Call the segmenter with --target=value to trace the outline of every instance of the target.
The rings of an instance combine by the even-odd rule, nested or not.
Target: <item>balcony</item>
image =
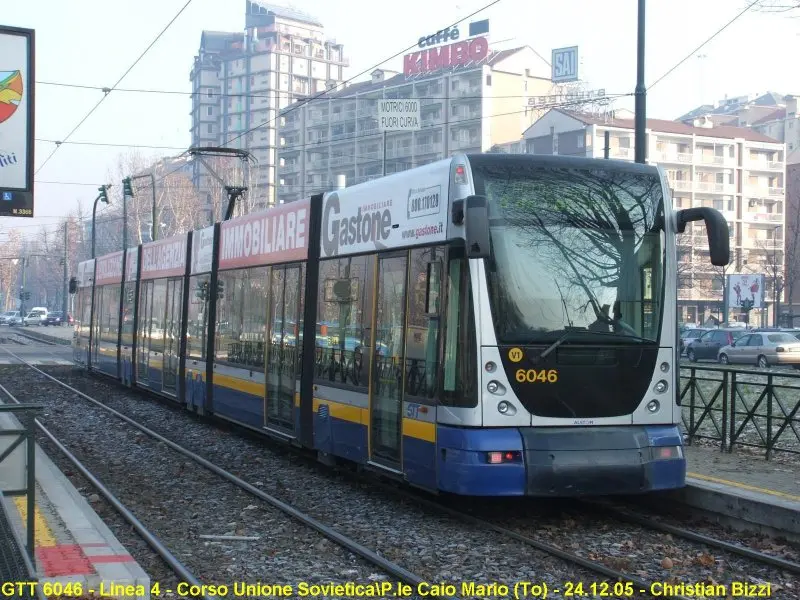
[[[336,122],[347,120],[354,120],[356,117],[356,110],[349,110],[347,111],[333,112],[331,115],[331,121]]]
[[[341,155],[330,157],[329,162],[329,167],[336,167],[344,165],[350,165],[354,162],[352,155]]]
[[[758,159],[748,158],[746,162],[746,167],[752,170],[773,171],[775,170],[782,171],[786,164],[782,161],[776,161],[764,159]]]
[[[782,197],[785,193],[785,189],[782,187],[770,187],[769,186],[768,191],[769,196]]]
[[[279,172],[282,174],[293,173],[299,171],[300,164],[299,161],[291,161],[293,162],[288,162],[284,164],[279,167]]]
[[[610,149],[610,156],[613,158],[618,158],[629,159],[633,158],[634,154],[634,150],[631,148],[616,147]]]
[[[698,154],[695,161],[704,165],[710,165],[723,167],[728,166],[732,167],[735,166],[735,159],[731,157],[715,155],[707,156],[700,154]]]
[[[691,192],[693,188],[692,181],[688,180],[671,180],[670,185],[674,190],[679,191]]]
[[[712,193],[727,194],[735,194],[735,189],[734,185],[721,183],[712,182],[696,181],[695,184],[695,191],[698,192]]]
[[[693,162],[693,154],[689,153],[667,152],[655,152],[653,158],[657,161],[671,163],[689,164]]]
[[[783,249],[784,243],[782,239],[748,238],[750,237],[744,239],[745,243],[742,245],[749,249],[768,250],[778,250]]]
[[[783,215],[777,213],[773,213],[749,211],[745,211],[743,214],[743,219],[748,222],[765,223],[779,223],[783,221]]]
[[[386,157],[388,158],[411,157],[412,153],[411,146],[401,146],[397,147],[388,147],[386,150]]]
[[[415,155],[419,156],[420,155],[439,153],[443,152],[443,145],[440,143],[435,143],[433,144],[425,144],[416,146],[414,150]]]

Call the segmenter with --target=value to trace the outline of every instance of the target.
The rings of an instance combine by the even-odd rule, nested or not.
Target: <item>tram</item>
[[[74,357],[83,367],[166,397],[194,412],[228,420],[316,452],[322,462],[350,461],[431,491],[476,496],[570,496],[642,493],[685,486],[686,465],[680,432],[679,365],[676,313],[676,234],[695,221],[704,221],[712,264],[728,264],[729,238],[726,220],[713,208],[673,209],[664,172],[659,167],[618,161],[532,155],[456,154],[451,158],[97,258],[81,264],[72,287],[77,294]]]

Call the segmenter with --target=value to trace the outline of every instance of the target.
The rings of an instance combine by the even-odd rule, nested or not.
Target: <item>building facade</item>
[[[255,160],[248,172],[244,183],[252,196],[257,198],[256,206],[272,206],[275,202],[277,123],[278,111],[294,102],[331,88],[343,81],[343,70],[348,63],[343,54],[343,45],[325,38],[323,25],[312,17],[294,10],[270,5],[260,0],[246,0],[245,31],[236,33],[204,31],[190,76],[192,84],[192,146],[223,146],[248,150]],[[213,178],[201,161],[194,161],[193,183],[202,192]],[[226,173],[216,173],[225,180]],[[241,180],[231,184],[241,185]]]
[[[291,106],[281,111],[278,202],[290,202],[337,186],[337,177],[344,176],[347,186],[439,160],[458,152],[486,152],[496,144],[519,139],[521,134],[543,111],[529,107],[528,99],[552,94],[549,66],[531,48],[523,47],[490,54],[482,64],[411,77],[386,70],[374,70],[370,81],[355,84],[308,103]],[[421,128],[415,131],[380,132],[378,124],[378,100],[392,98],[415,98],[420,100]]]
[[[661,165],[666,172],[676,208],[712,207],[721,211],[730,225],[731,264],[724,269],[710,265],[708,244],[704,224],[695,222],[678,239],[679,321],[689,323],[702,322],[711,316],[724,321],[740,319],[732,310],[724,316],[724,275],[736,273],[763,273],[766,277],[765,296],[769,310],[752,311],[750,321],[772,325],[776,284],[779,291],[784,269],[786,210],[786,164],[785,145],[751,129],[727,126],[715,126],[711,120],[702,120],[703,126],[688,125],[680,122],[652,119],[647,121],[647,162]],[[611,159],[634,160],[634,123],[632,119],[608,118],[553,108],[524,133],[527,152],[603,158],[605,153],[605,131],[609,132],[608,154]]]

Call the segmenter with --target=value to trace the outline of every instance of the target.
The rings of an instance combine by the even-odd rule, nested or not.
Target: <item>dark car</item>
[[[734,329],[715,329],[707,331],[698,338],[689,342],[686,347],[686,354],[691,362],[701,359],[706,359],[717,360],[719,350],[724,346],[732,345],[734,341],[750,332],[742,328]]]
[[[709,330],[705,328],[689,328],[682,331],[680,337],[679,344],[680,352],[682,355],[685,351],[687,345],[692,341],[700,337],[704,333]]]
[[[49,313],[46,319],[41,324],[45,326],[51,325],[55,326],[59,326],[63,324],[72,324],[72,319],[71,315],[67,314],[66,318],[64,318],[64,313],[59,311]]]

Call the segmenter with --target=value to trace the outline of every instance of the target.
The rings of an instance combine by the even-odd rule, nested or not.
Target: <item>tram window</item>
[[[102,289],[101,313],[98,320],[99,334],[101,340],[105,342],[110,342],[116,345],[118,332],[119,316],[120,285],[106,285]]]
[[[433,398],[437,396],[437,388],[439,369],[439,341],[441,324],[438,313],[438,300],[440,292],[441,261],[444,255],[444,250],[440,248],[411,249],[410,258],[408,312],[406,333],[405,374],[405,394],[425,398]]]
[[[218,300],[215,353],[216,360],[251,367],[264,368],[264,345],[265,341],[269,275],[269,268],[253,268],[219,273],[221,296]]]
[[[187,328],[187,353],[190,358],[201,360],[206,359],[207,322],[208,316],[207,312],[210,295],[210,274],[194,276],[190,278],[190,291]]]
[[[128,281],[124,286],[123,314],[122,331],[122,345],[131,345],[133,341],[134,317],[135,281]]]
[[[478,402],[476,369],[477,360],[476,330],[469,272],[464,255],[454,256],[452,250],[448,268],[448,288],[444,369],[444,390],[441,404],[446,406],[471,408],[477,406]]]
[[[318,319],[315,359],[315,377],[322,381],[367,389],[369,382],[369,368],[374,287],[375,255],[325,260],[320,263]]]

